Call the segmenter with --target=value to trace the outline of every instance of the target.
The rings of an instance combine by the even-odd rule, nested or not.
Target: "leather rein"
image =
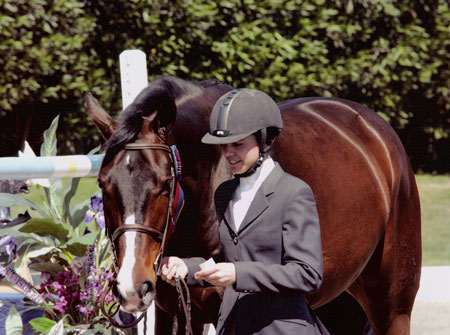
[[[172,180],[170,188],[170,192],[169,203],[167,211],[166,220],[163,233],[155,229],[141,224],[123,225],[116,228],[112,235],[108,232],[112,247],[113,266],[116,274],[118,269],[117,255],[115,248],[115,242],[120,236],[126,232],[131,231],[142,233],[149,235],[157,242],[161,244],[159,252],[153,265],[157,276],[159,276],[163,254],[168,241],[169,231],[174,228],[169,226],[174,223],[173,210],[173,206],[175,195],[180,177],[180,172],[176,162],[178,158],[170,146],[163,144],[129,143],[125,145],[124,150],[161,150],[168,153],[171,161],[171,172]],[[106,311],[105,300],[112,288],[116,280],[114,278],[112,281],[108,281],[104,287],[103,294],[100,300],[100,304],[102,312],[109,320],[113,326],[123,329],[132,327],[138,324],[147,312],[143,312],[140,317],[130,323],[125,325],[117,322],[114,318],[119,309],[117,303],[110,307]],[[185,313],[186,321],[186,329],[189,329],[192,335],[192,329],[190,323],[190,298],[188,289],[183,279],[182,280],[185,287],[187,298],[187,304],[182,296],[183,304],[183,309]],[[180,285],[177,281],[177,290],[179,294],[183,294]]]

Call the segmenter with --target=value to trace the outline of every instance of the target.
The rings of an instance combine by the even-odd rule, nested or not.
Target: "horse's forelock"
[[[193,82],[174,77],[163,77],[151,82],[149,86],[142,90],[131,105],[122,112],[117,129],[105,144],[105,154],[104,163],[109,161],[128,143],[134,142],[141,130],[143,121],[142,117],[151,115],[160,104],[166,99],[170,99],[174,101],[178,97],[191,91],[215,85],[221,82],[214,80],[209,80],[198,83]]]

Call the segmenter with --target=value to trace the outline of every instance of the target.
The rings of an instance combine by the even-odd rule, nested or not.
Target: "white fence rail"
[[[0,158],[0,180],[18,180],[42,178],[63,178],[86,177],[94,177],[98,174],[104,155],[73,155],[71,156],[59,156],[37,157],[8,157]]]

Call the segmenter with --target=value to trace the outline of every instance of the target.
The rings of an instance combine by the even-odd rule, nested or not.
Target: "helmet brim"
[[[202,137],[201,142],[207,144],[216,144],[214,145],[223,144],[227,144],[236,142],[245,138],[253,134],[253,133],[235,135],[222,137],[212,135],[209,133],[207,133]]]

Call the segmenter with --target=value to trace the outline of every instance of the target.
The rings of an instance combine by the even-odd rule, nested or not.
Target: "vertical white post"
[[[148,79],[146,59],[145,53],[139,50],[125,50],[120,55],[120,63],[121,83],[122,91],[123,109],[124,109],[133,102],[136,97],[144,88],[148,86]]]

